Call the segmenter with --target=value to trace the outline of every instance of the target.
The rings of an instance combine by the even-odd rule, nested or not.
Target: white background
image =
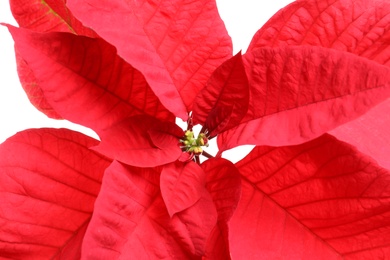
[[[0,26],[0,143],[17,132],[29,128],[52,127],[58,128],[63,127],[79,131],[91,136],[97,138],[96,134],[90,130],[63,120],[53,120],[48,118],[33,107],[29,102],[19,82],[16,69],[13,46],[13,41],[8,31],[4,26]],[[245,51],[254,33],[277,11],[293,0],[275,0],[271,1],[249,0],[218,0],[217,4],[228,31],[233,40],[234,54],[240,50]],[[0,0],[0,22],[17,25],[11,14],[8,1]],[[229,157],[233,161],[237,161],[245,153],[236,151],[232,154],[224,153],[224,157]]]

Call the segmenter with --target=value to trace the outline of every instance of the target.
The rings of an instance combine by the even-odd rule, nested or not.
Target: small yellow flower
[[[179,141],[185,145],[181,148],[185,151],[191,153],[200,154],[204,151],[203,150],[201,146],[205,146],[208,147],[208,139],[204,133],[200,133],[198,137],[196,138],[195,139],[194,134],[191,130],[187,130],[184,135],[183,139]]]

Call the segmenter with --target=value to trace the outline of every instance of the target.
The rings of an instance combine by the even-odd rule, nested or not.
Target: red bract
[[[54,118],[64,118],[91,128],[100,136],[101,142],[69,130],[39,129],[22,131],[0,145],[0,183],[1,207],[0,256],[7,259],[331,259],[390,259],[390,203],[389,141],[390,53],[390,4],[384,0],[297,1],[281,10],[256,33],[246,53],[233,56],[231,42],[213,1],[54,0],[48,1],[25,0],[10,2],[21,29],[7,25],[15,41],[20,79],[30,99],[39,110]],[[223,151],[244,144],[253,144],[257,147],[236,165],[220,157]],[[210,139],[216,137],[220,149],[215,158],[206,152]],[[187,120],[188,126],[185,132],[174,123],[175,117]],[[198,136],[192,132],[194,124],[203,125]],[[201,154],[209,159],[200,164]]]
[[[216,3],[208,0],[188,1],[177,0],[169,1],[126,1],[122,0],[111,2],[96,0],[86,1],[68,1],[68,6],[75,15],[85,24],[93,29],[101,36],[116,47],[119,53],[124,59],[142,72],[152,88],[165,106],[177,116],[183,119],[187,117],[186,112],[190,111],[197,93],[204,85],[215,68],[232,55],[232,47],[230,38],[227,34],[225,27],[218,14]]]
[[[350,146],[328,135],[323,136],[303,145],[277,148],[264,146],[255,148],[248,156],[236,165],[242,177],[243,191],[239,206],[230,224],[231,230],[230,239],[232,246],[232,256],[241,259],[258,258],[275,259],[288,255],[293,259],[387,259],[390,253],[388,243],[390,227],[389,218],[390,211],[389,198],[390,191],[389,186],[390,172],[377,165],[374,161]]]
[[[0,165],[1,169],[0,182],[1,210],[0,209],[1,229],[0,234],[1,238],[0,247],[1,256],[7,259],[44,259],[51,258],[74,259],[80,255],[82,241],[94,208],[94,202],[99,193],[104,170],[110,165],[110,160],[87,148],[92,145],[96,145],[97,141],[78,133],[64,129],[35,129],[22,132],[10,138],[0,146]]]
[[[43,2],[39,0],[10,0],[9,2],[14,17],[17,21],[20,27],[27,28],[39,32],[48,32],[53,31],[74,33],[80,35],[84,35],[92,37],[97,37],[96,33],[90,29],[83,26],[69,11],[65,5],[66,1],[50,0]],[[29,99],[34,106],[51,118],[61,118],[61,116],[53,109],[44,96],[34,72],[30,68],[22,56],[18,55],[18,51],[16,48],[16,60],[18,67],[18,72],[21,84],[28,95]]]

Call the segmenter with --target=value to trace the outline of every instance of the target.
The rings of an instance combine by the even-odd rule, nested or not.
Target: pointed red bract
[[[240,196],[241,190],[241,183],[240,176],[239,172],[233,163],[222,158],[210,158],[201,165],[202,169],[207,173],[206,176],[207,187],[213,199],[217,209],[218,213],[218,219],[225,222],[229,221],[234,211],[237,206]]]
[[[204,128],[208,130],[208,135],[212,137],[237,125],[245,115],[248,109],[249,91],[248,80],[246,76],[242,60],[241,53],[238,54],[224,63],[216,70],[214,72],[204,89],[200,92],[195,100],[193,114],[193,120],[194,124],[202,124]]]
[[[88,259],[142,259],[146,258],[155,259],[197,259],[203,254],[202,249],[209,234],[216,221],[216,212],[205,206],[204,201],[208,206],[210,198],[202,198],[193,206],[180,213],[175,214],[171,220],[169,216],[160,193],[159,184],[160,170],[156,168],[138,168],[126,166],[115,161],[105,172],[102,188],[95,205],[95,211],[84,240],[83,251],[83,256]]]
[[[141,73],[129,65],[116,54],[115,48],[101,39],[95,39],[63,33],[51,33],[41,34],[8,26],[20,54],[28,63],[38,81],[43,92],[50,105],[64,118],[91,128],[98,132],[132,115],[147,114],[162,119],[167,119],[173,121],[174,117],[169,111],[164,108],[147,83]],[[89,111],[83,114],[79,111]]]
[[[177,116],[185,120],[187,116],[187,111],[191,110],[196,94],[202,89],[215,68],[232,55],[231,40],[219,15],[214,1],[205,0],[197,1],[184,0],[166,1],[126,1],[122,0],[104,1],[97,0],[79,1],[69,0],[67,5],[81,21],[92,28],[107,41],[116,46],[120,55],[128,62],[143,73],[147,81],[165,106]]]
[[[301,143],[313,139],[339,125],[354,119],[390,96],[390,68],[360,57],[347,53],[324,48],[307,46],[295,46],[291,47],[269,48],[261,48],[246,54],[246,65],[250,86],[250,102],[247,114],[238,126],[218,136],[218,146],[223,150],[245,144],[282,146]]]
[[[10,8],[15,19],[20,27],[32,30],[38,32],[66,32],[93,37],[97,36],[93,30],[82,25],[81,22],[76,19],[66,6],[66,0],[10,0]]]
[[[174,215],[171,221],[172,232],[183,245],[185,249],[198,257],[205,255],[207,248],[208,239],[213,229],[216,225],[218,216],[212,199],[209,193],[205,192],[199,200],[194,205],[183,211]]]
[[[97,37],[96,33],[90,29],[83,26],[71,13],[67,8],[65,4],[66,0],[47,0],[43,1],[39,0],[10,0],[10,5],[12,13],[21,28],[25,28],[40,32],[68,32],[91,37]],[[59,119],[62,118],[50,105],[47,101],[33,72],[26,62],[18,53],[18,50],[16,46],[16,58],[18,73],[22,87],[23,87],[31,103],[39,110],[51,118]]]
[[[390,98],[372,109],[367,113],[360,117],[329,132],[340,140],[341,140],[357,147],[359,151],[363,152],[365,154],[370,156],[376,160],[378,164],[390,170],[390,136],[388,135],[390,127]]]
[[[388,237],[390,230],[389,216],[390,172],[380,167],[371,159],[358,152],[355,148],[328,135],[324,136],[302,145],[278,148],[268,147],[257,147],[245,158],[236,165],[243,178],[243,194],[230,225],[230,242],[233,258],[241,259],[256,258],[270,259],[285,256],[294,259],[357,259],[376,259],[385,258],[390,252]]]
[[[238,204],[241,193],[241,180],[240,175],[236,167],[230,162],[221,158],[211,158],[203,163],[201,166],[203,170],[207,173],[207,187],[212,197],[218,213],[218,221],[209,238],[207,244],[205,259],[230,259],[230,253],[228,236],[229,232],[228,227],[228,223]]]
[[[180,157],[182,153],[179,140],[184,134],[182,130],[175,124],[167,122],[162,122],[154,118],[146,116],[135,116],[122,121],[116,124],[110,128],[100,133],[101,143],[93,149],[109,157],[117,160],[126,164],[141,167],[152,167],[165,164],[176,161]]]
[[[94,202],[100,189],[103,172],[110,163],[107,159],[88,149],[89,146],[96,145],[97,141],[79,133],[64,129],[37,129],[23,131],[8,139],[0,145],[0,218],[1,222],[0,237],[0,256],[9,259],[79,259],[82,240],[87,226],[92,214]]]
[[[323,0],[306,0],[304,1],[296,1],[282,9],[271,18],[256,34],[253,38],[248,50],[250,52],[258,48],[265,47],[274,47],[288,45],[308,45],[319,46],[350,52],[356,55],[367,58],[388,66],[390,65],[390,47],[389,43],[390,33],[390,2],[386,0],[335,0],[331,1]]]
[[[42,89],[41,89],[33,72],[29,67],[25,60],[18,53],[15,49],[15,54],[17,66],[17,69],[19,80],[29,100],[33,106],[46,115],[50,118],[57,119],[63,119],[63,117],[56,112],[51,106],[44,96]]]
[[[164,166],[161,175],[160,183],[161,193],[168,211],[171,217],[176,213],[183,211],[196,203],[204,194],[209,192],[205,188],[206,182],[206,177],[205,173],[200,166],[191,161],[186,163],[177,162]]]

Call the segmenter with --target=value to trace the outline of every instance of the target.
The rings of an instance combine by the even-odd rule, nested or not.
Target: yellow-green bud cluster
[[[183,145],[184,143],[183,150],[184,150],[191,153],[200,154],[204,151],[203,150],[201,146],[205,146],[208,147],[208,140],[205,134],[201,132],[197,138],[194,137],[194,133],[190,130],[186,130],[184,137],[180,141]]]

